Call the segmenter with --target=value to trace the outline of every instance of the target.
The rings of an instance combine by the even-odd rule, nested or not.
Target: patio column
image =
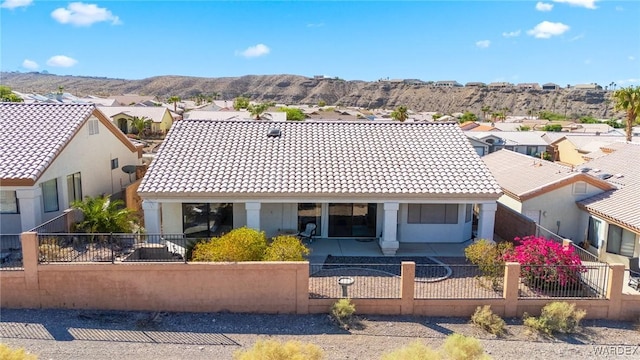
[[[19,203],[21,226],[21,231],[28,231],[42,224],[42,216],[41,205],[42,191],[40,187],[35,187],[28,189],[20,189],[16,190],[16,197]]]
[[[145,228],[148,234],[161,234],[161,220],[160,205],[157,201],[149,200],[143,200],[142,205],[143,210],[144,214],[144,220]]]
[[[260,230],[260,215],[261,203],[257,202],[245,202],[246,216],[246,226],[256,230]]]
[[[379,242],[380,247],[383,254],[389,256],[394,256],[399,247],[399,243],[397,237],[397,231],[398,215],[399,203],[395,202],[388,202],[383,205],[384,212],[383,235]]]
[[[478,225],[478,229],[477,238],[481,239],[485,239],[493,241],[495,218],[495,213],[497,209],[497,203],[484,203],[480,205],[480,209]]]

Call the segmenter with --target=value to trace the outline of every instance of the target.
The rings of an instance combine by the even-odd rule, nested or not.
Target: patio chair
[[[317,235],[316,234],[316,224],[314,223],[307,223],[305,227],[304,231],[294,234],[302,240],[308,239],[310,244],[313,240],[313,236]]]

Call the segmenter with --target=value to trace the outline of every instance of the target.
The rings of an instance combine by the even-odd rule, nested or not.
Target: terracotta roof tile
[[[579,202],[579,204],[589,211],[619,222],[628,227],[635,229],[636,232],[640,233],[640,183],[630,185],[618,190],[609,191],[592,197]]]
[[[10,179],[15,180],[22,179],[37,180],[39,177],[94,110],[95,106],[91,104],[35,104],[13,103],[0,103],[0,147],[1,151],[0,170],[0,178],[6,180]]]
[[[166,196],[202,194],[207,196],[268,195],[376,194],[433,195],[456,194],[460,196],[483,196],[487,198],[497,198],[501,191],[494,178],[480,159],[458,126],[453,124],[414,123],[330,122],[281,122],[185,120],[174,124],[140,186],[139,193],[147,197],[151,194]],[[281,129],[281,137],[268,137],[267,133],[273,128]]]

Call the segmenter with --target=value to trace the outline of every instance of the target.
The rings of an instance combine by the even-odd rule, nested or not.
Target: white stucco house
[[[142,146],[136,146],[101,113],[91,104],[42,104],[0,103],[0,128],[2,132],[0,139],[0,204],[1,234],[14,234],[29,230],[61,214],[75,200],[88,196],[117,193],[132,182],[132,177],[121,170],[124,165],[141,165]]]
[[[145,227],[149,233],[182,233],[194,237],[209,237],[232,228],[246,226],[265,231],[267,236],[302,230],[310,221],[317,225],[317,242],[335,239],[377,239],[384,254],[393,255],[401,242],[463,242],[472,238],[473,208],[478,212],[478,237],[492,239],[497,198],[501,195],[500,188],[465,136],[456,124],[349,121],[297,122],[188,120],[175,123],[141,183],[138,192],[143,200]]]
[[[501,150],[485,156],[482,159],[495,177],[504,193],[499,199],[499,203],[533,220],[538,224],[554,233],[580,244],[585,238],[581,210],[576,206],[577,202],[616,188],[613,185],[597,177],[560,164],[535,158],[509,150]]]

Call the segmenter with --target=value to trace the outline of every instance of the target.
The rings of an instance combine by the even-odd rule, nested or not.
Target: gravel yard
[[[573,359],[640,358],[640,334],[635,323],[600,320],[585,320],[579,334],[551,339],[529,334],[519,320],[507,320],[509,333],[500,340],[468,323],[468,319],[395,316],[362,316],[361,327],[347,331],[336,327],[326,315],[266,315],[219,313],[167,313],[61,310],[22,310],[2,309],[0,316],[0,334],[2,342],[14,347],[22,347],[44,359],[231,359],[235,351],[252,346],[258,339],[271,338],[282,340],[294,339],[317,344],[324,349],[326,359],[377,359],[384,353],[418,339],[435,348],[439,347],[447,335],[456,332],[479,338],[493,359]]]

